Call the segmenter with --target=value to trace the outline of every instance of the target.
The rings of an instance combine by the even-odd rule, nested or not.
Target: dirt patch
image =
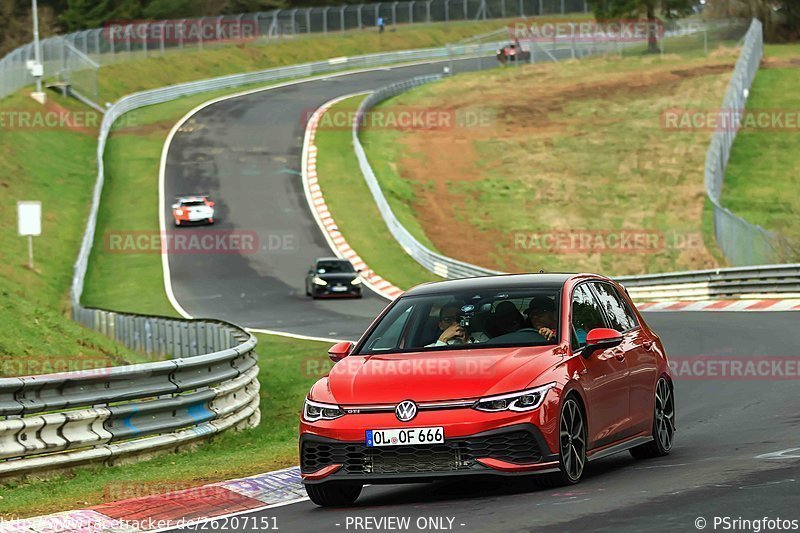
[[[591,72],[581,65],[574,77],[553,72],[554,65],[523,68],[510,90],[507,80],[492,78],[482,86],[456,88],[443,84],[424,102],[424,106],[450,110],[490,107],[495,117],[491,126],[450,131],[416,131],[400,137],[407,156],[398,161],[400,177],[412,181],[415,198],[412,206],[427,236],[443,254],[484,266],[511,271],[531,270],[531,257],[512,247],[514,222],[534,218],[551,228],[584,229],[595,227],[648,227],[659,211],[675,209],[674,219],[690,218],[699,232],[704,200],[702,173],[702,149],[692,138],[674,139],[679,144],[667,151],[661,144],[664,134],[657,120],[665,101],[677,106],[687,104],[680,98],[686,86],[708,76],[723,88],[736,58],[724,56],[697,64],[654,62],[639,70],[622,69]],[[620,205],[632,204],[634,208],[616,215],[608,212],[615,204],[610,200],[601,219],[582,209],[577,199],[592,193],[626,195]],[[560,156],[564,143],[586,142],[586,151],[606,161],[592,173],[570,167],[567,160],[585,157],[580,151]],[[670,261],[699,267],[717,264],[703,246],[676,252]],[[653,155],[646,147],[627,150],[625,136],[652,138]],[[563,263],[602,267],[602,257],[573,257],[560,258]],[[636,109],[646,108],[650,100],[656,106],[648,116],[626,116],[626,106],[637,101]],[[626,259],[622,272],[641,270],[650,259]],[[623,131],[621,138],[597,139],[597,130]],[[686,158],[695,160],[692,177],[686,178]],[[604,142],[617,154],[604,154]],[[708,97],[716,106],[723,95]],[[486,147],[497,147],[497,153],[486,153]],[[663,194],[654,193],[653,187],[663,187]],[[491,176],[500,174],[505,178],[492,181]],[[510,200],[504,205],[500,199],[506,197]]]
[[[786,58],[782,58],[767,57],[763,59],[760,68],[765,68],[769,69],[774,68],[800,68],[800,57]]]

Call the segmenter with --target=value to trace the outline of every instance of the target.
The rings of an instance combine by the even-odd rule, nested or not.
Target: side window
[[[618,293],[614,287],[606,283],[593,283],[592,285],[596,291],[601,304],[605,310],[610,321],[612,328],[620,332],[624,332],[638,326],[638,322],[635,317],[632,311]]]
[[[581,284],[574,290],[572,300],[572,314],[573,342],[577,344],[576,349],[586,345],[586,337],[589,331],[596,328],[604,328],[606,325],[603,315],[602,309],[599,303],[592,293],[587,284]]]

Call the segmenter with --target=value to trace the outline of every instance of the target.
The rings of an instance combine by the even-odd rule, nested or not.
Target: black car
[[[313,298],[326,297],[353,297],[360,298],[362,294],[362,280],[358,272],[348,260],[336,258],[319,258],[314,261],[307,274],[305,282],[306,295]]]

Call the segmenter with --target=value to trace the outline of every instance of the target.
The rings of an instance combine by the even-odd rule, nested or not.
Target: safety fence
[[[714,233],[717,242],[729,263],[737,266],[769,263],[781,260],[779,237],[759,226],[748,222],[724,207],[721,202],[725,171],[738,130],[738,126],[720,128],[715,131],[706,157],[705,168],[705,183],[707,194],[713,206]],[[763,53],[763,33],[761,21],[753,19],[743,42],[742,49],[721,106],[721,114],[727,117],[731,124],[741,124],[750,88],[758,70]]]
[[[535,16],[588,12],[586,0],[415,0],[411,1],[274,10],[265,12],[187,19],[148,21],[125,21],[111,22],[102,27],[49,38],[41,40],[41,57],[45,78],[71,84],[87,97],[97,100],[97,78],[100,65],[161,55],[171,50],[198,49],[243,42],[277,42],[308,34],[324,34],[371,28],[375,31],[380,18],[389,26],[424,23]],[[33,43],[18,47],[0,60],[0,99],[34,82],[27,64],[36,57]]]
[[[120,458],[163,450],[175,450],[230,428],[254,427],[260,420],[258,368],[254,337],[237,326],[216,320],[184,320],[117,313],[78,306],[73,309],[73,318],[85,326],[105,334],[131,349],[150,354],[173,355],[174,359],[157,362],[33,376],[0,379],[0,471],[0,477],[16,476],[46,469],[50,470],[92,462],[112,463]]]

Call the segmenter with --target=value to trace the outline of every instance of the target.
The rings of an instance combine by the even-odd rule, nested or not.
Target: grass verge
[[[736,137],[726,172],[721,204],[746,220],[783,235],[790,242],[785,261],[800,261],[800,227],[797,222],[800,217],[800,199],[796,193],[800,188],[800,137],[796,129],[800,99],[797,89],[800,84],[800,45],[772,45],[765,48],[765,59],[752,85],[747,105],[748,116],[758,117],[760,112],[766,112],[779,118],[782,122],[766,127],[750,124],[746,121]],[[794,128],[787,122],[794,117]]]
[[[412,213],[425,235],[446,255],[484,266],[510,271],[599,271],[617,275],[713,267],[718,265],[718,256],[703,219],[704,204],[703,165],[710,133],[668,128],[663,123],[663,112],[674,108],[713,109],[720,103],[739,51],[722,48],[705,57],[675,55],[595,58],[461,75],[402,94],[376,108],[382,115],[419,109],[441,111],[452,118],[452,127],[411,130],[366,127],[363,139],[382,185],[389,191],[400,181],[405,192],[389,196],[393,209]]]
[[[216,76],[252,71],[338,57],[420,48],[437,47],[479,34],[502,28],[507,24],[507,20],[476,21],[404,25],[397,26],[381,35],[372,29],[330,34],[326,37],[318,33],[269,44],[261,40],[243,44],[170,51],[163,56],[138,58],[104,66],[100,69],[99,92],[102,101],[113,101],[130,92]]]
[[[80,242],[95,175],[93,160],[95,132],[90,128],[48,128],[32,118],[40,117],[41,107],[28,97],[17,94],[0,101],[0,114],[5,122],[0,134],[3,155],[0,159],[0,192],[5,208],[0,211],[0,256],[2,260],[0,283],[0,376],[26,375],[103,367],[144,359],[109,340],[76,324],[66,315],[69,305],[67,291],[73,272],[72,267]],[[17,235],[16,204],[18,200],[36,200],[42,203],[42,235],[33,238],[34,269],[27,268],[27,238]],[[55,117],[58,113],[80,111],[80,106],[70,100],[48,103],[48,116]]]
[[[156,494],[269,471],[298,464],[298,417],[304,397],[315,380],[327,371],[331,364],[325,353],[329,345],[324,343],[259,335],[261,398],[261,424],[252,430],[224,433],[213,438],[211,442],[188,452],[160,456],[147,461],[110,467],[97,465],[80,468],[68,474],[41,481],[22,482],[4,487],[0,501],[0,518],[8,519],[39,515],[69,509],[83,508],[119,498],[114,495],[146,495],[151,492]]]

